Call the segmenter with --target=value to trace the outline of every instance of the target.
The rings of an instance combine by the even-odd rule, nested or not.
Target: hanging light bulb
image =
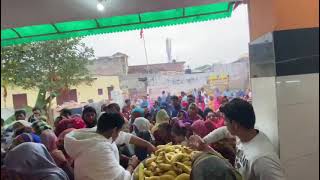
[[[103,11],[105,7],[104,6],[102,0],[98,0],[97,7],[98,11]]]

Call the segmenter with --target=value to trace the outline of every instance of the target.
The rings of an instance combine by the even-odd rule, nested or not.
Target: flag
[[[140,32],[140,38],[141,40],[144,36],[143,33],[143,29],[141,29]]]
[[[234,10],[243,2],[235,2],[233,9]]]
[[[235,10],[239,5],[243,4],[247,4],[247,0],[242,0],[244,1],[239,1],[235,2],[233,10]]]

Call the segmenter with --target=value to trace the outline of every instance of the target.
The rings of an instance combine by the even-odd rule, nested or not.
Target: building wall
[[[148,90],[151,97],[155,98],[160,95],[162,90],[164,90],[173,94],[180,95],[180,91],[191,92],[195,88],[208,87],[208,80],[209,76],[213,75],[217,75],[221,76],[223,75],[227,75],[227,71],[222,71],[220,72],[211,72],[191,74],[178,74],[164,75],[158,76],[160,75],[149,76],[148,81]],[[245,77],[238,74],[231,74],[229,79],[229,83],[228,85],[230,89],[241,89],[245,90],[249,86],[248,81],[249,83],[249,78],[248,73]],[[235,69],[241,72],[244,71],[241,66],[235,65],[231,70]],[[213,92],[213,87],[209,87],[208,91],[212,88],[212,92],[208,92],[209,95]],[[244,68],[248,70],[248,67]]]
[[[148,87],[150,94],[151,98],[156,98],[160,95],[163,90],[172,94],[179,95],[181,91],[185,91],[186,92],[191,91],[195,88],[199,88],[207,84],[208,77],[210,76],[210,73],[198,73],[196,74],[187,74],[165,75],[160,75],[162,76],[156,75],[148,78]]]
[[[252,103],[255,111],[256,117],[256,128],[265,133],[270,139],[273,144],[278,155],[280,151],[279,146],[278,126],[277,107],[277,101],[276,96],[277,96],[275,87],[276,85],[275,81],[275,77],[261,77],[259,78],[252,78],[251,82],[252,90],[252,98],[253,96]]]
[[[137,74],[158,73],[170,71],[177,72],[184,72],[184,66],[185,62],[173,62],[171,63],[163,63],[155,64],[143,65],[129,66],[128,69],[128,73],[131,74]]]
[[[303,28],[319,27],[319,0],[262,0],[248,0],[249,25],[250,27],[250,37],[251,41],[252,41],[265,34],[272,31],[281,30],[285,30]]]
[[[95,102],[102,100],[108,99],[108,91],[107,87],[113,86],[115,90],[119,90],[120,89],[120,85],[118,76],[97,76],[95,81],[93,81],[91,85],[82,84],[76,87],[78,95],[78,102],[89,102],[87,101],[91,99]],[[103,91],[103,95],[98,95],[98,89],[102,89]]]
[[[128,71],[128,57],[125,55],[119,56],[121,55],[118,56],[102,57],[96,60],[93,60],[89,66],[88,65],[88,69],[92,74],[96,75],[121,76],[127,75]]]
[[[141,96],[146,95],[147,92],[146,85],[144,82],[139,81],[139,78],[146,78],[146,74],[131,74],[127,76],[122,76],[120,79],[120,87],[124,94],[125,94],[125,98],[132,98]]]
[[[120,89],[120,85],[118,76],[96,76],[97,79],[93,81],[91,85],[83,84],[80,85],[76,87],[72,87],[69,89],[77,89],[77,94],[78,102],[86,102],[90,99],[94,100],[96,102],[104,99],[108,99],[107,87],[114,86],[114,89],[118,90]],[[36,101],[38,91],[37,89],[27,90],[23,89],[19,87],[14,87],[12,86],[8,88],[7,93],[6,104],[3,97],[3,88],[1,88],[1,108],[4,108],[13,109],[13,102],[12,95],[17,94],[21,94],[25,93],[27,94],[28,106],[34,106]],[[103,95],[98,95],[98,89],[103,89]],[[57,106],[56,105],[56,100],[54,100],[53,103],[53,107]]]
[[[295,75],[276,77],[276,89],[279,125],[280,157],[287,174],[287,179],[293,180],[308,179],[319,179],[319,73],[313,74]]]
[[[27,98],[28,106],[34,106],[35,104],[38,93],[37,89],[34,89],[26,90],[22,88],[18,87],[9,86],[7,89],[7,97],[5,100],[3,96],[4,94],[4,90],[2,86],[1,89],[1,108],[4,108],[13,109],[14,105],[13,104],[13,95],[18,94],[27,94]]]
[[[237,62],[226,64],[217,64],[213,65],[213,73],[217,75],[229,75],[230,79],[229,82],[230,88],[239,89],[247,89],[249,85],[249,61],[248,59],[246,60]]]

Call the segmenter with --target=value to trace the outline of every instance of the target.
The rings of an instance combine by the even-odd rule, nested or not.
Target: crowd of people
[[[102,105],[100,115],[92,106],[85,106],[81,114],[73,114],[67,109],[62,109],[59,115],[51,126],[38,108],[34,108],[32,116],[27,119],[25,111],[21,110],[15,112],[16,121],[6,126],[2,119],[1,130],[1,179],[12,179],[97,180],[111,179],[118,180],[130,180],[135,169],[141,161],[157,150],[157,145],[164,145],[169,143],[185,145],[201,152],[194,160],[190,179],[195,180],[236,180],[240,179],[249,180],[280,180],[285,179],[278,157],[269,139],[260,131],[254,128],[255,122],[255,114],[250,101],[251,95],[244,93],[236,97],[217,92],[212,96],[208,96],[204,89],[188,94],[182,91],[180,96],[172,95],[163,91],[156,101],[151,101],[147,96],[138,104],[132,104],[130,99],[125,100],[125,104],[122,108],[116,103]]]

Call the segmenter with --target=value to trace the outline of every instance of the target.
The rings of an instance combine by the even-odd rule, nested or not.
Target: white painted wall
[[[277,109],[276,88],[275,77],[262,77],[260,78],[251,78],[252,92],[252,98],[253,96],[252,103],[255,111],[256,117],[256,128],[265,133],[269,138],[273,144],[277,153],[279,153],[279,147],[278,126]]]
[[[280,149],[280,156],[287,175],[287,179],[292,180],[298,180],[302,179],[315,180],[319,179],[319,74],[303,74],[305,75],[300,75],[277,77],[277,95],[278,113],[279,127]]]

